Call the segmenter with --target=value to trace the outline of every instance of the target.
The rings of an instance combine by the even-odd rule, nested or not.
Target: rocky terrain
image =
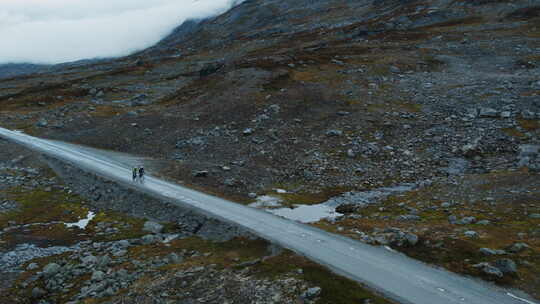
[[[180,210],[168,209],[170,220],[158,222],[148,219],[163,218],[156,205],[153,210],[149,198],[128,197],[125,203],[130,205],[147,204],[143,209],[132,208],[133,217],[114,211],[116,203],[112,199],[121,187],[110,185],[105,191],[109,196],[85,198],[74,193],[78,187],[71,177],[68,185],[37,155],[2,142],[2,158],[12,160],[0,163],[0,203],[0,284],[1,303],[256,303],[326,303],[358,301],[362,303],[390,303],[367,291],[357,284],[333,274],[312,262],[248,234],[229,228],[225,224]],[[84,181],[78,185],[101,185],[98,181],[91,184]]]
[[[0,125],[39,136],[137,155],[153,164],[152,173],[245,204],[257,203],[261,197],[274,198],[272,205],[257,204],[273,213],[291,214],[282,208],[320,208],[333,213],[327,220],[323,216],[307,221],[314,225],[377,245],[384,245],[424,261],[458,272],[524,290],[535,297],[540,298],[540,183],[540,3],[536,1],[410,1],[388,0],[362,1],[316,1],[250,0],[213,19],[185,23],[155,47],[128,57],[66,66],[49,73],[3,78],[0,82]],[[401,191],[386,190],[406,186]]]

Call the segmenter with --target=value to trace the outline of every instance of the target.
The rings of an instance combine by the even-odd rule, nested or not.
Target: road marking
[[[529,304],[538,304],[538,303],[527,300],[517,296],[511,293],[507,292],[506,294],[511,297],[519,300]]]

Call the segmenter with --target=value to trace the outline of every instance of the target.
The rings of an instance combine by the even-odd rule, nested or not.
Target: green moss
[[[67,194],[60,191],[49,191],[39,190],[25,191],[22,187],[10,190],[7,195],[9,199],[16,201],[20,204],[20,208],[16,210],[0,215],[0,228],[7,227],[8,221],[15,221],[19,223],[29,224],[34,223],[47,223],[55,221],[74,222],[86,215],[89,210],[80,204],[81,199],[76,196]]]

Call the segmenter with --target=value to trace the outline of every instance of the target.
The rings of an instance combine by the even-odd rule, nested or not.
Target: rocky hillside
[[[8,78],[0,80],[0,125],[41,136],[153,158],[154,173],[247,205],[264,196],[273,198],[272,209],[322,204],[338,210],[338,218],[314,220],[312,224],[374,244],[385,244],[420,259],[453,270],[522,289],[539,298],[540,256],[540,193],[538,173],[540,169],[540,4],[536,1],[415,1],[385,0],[363,1],[318,1],[249,0],[213,19],[187,22],[155,47],[128,57],[79,65],[65,66],[51,73]]]

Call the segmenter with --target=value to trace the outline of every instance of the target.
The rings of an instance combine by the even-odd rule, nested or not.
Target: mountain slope
[[[216,18],[186,23],[158,45],[132,56],[81,66],[71,66],[48,74],[6,79],[0,83],[1,125],[43,136],[147,156],[159,160],[156,169],[170,178],[245,203],[252,202],[254,194],[278,196],[284,206],[319,203],[348,191],[356,193],[410,183],[414,190],[392,195],[368,205],[344,199],[352,208],[341,207],[348,215],[332,221],[318,221],[315,225],[370,242],[385,243],[418,258],[460,272],[519,287],[538,297],[539,245],[538,219],[533,215],[540,213],[538,180],[540,132],[538,97],[540,93],[540,34],[539,3],[528,1],[286,1],[246,1]],[[517,273],[496,277],[475,266],[483,262],[494,263],[503,257],[482,255],[480,248],[508,249],[515,243],[524,242],[530,249],[505,256],[518,262]],[[421,240],[411,248],[399,241],[400,232],[416,234]],[[476,220],[460,224],[461,219],[472,217]],[[275,189],[287,190],[287,194],[276,193]]]

